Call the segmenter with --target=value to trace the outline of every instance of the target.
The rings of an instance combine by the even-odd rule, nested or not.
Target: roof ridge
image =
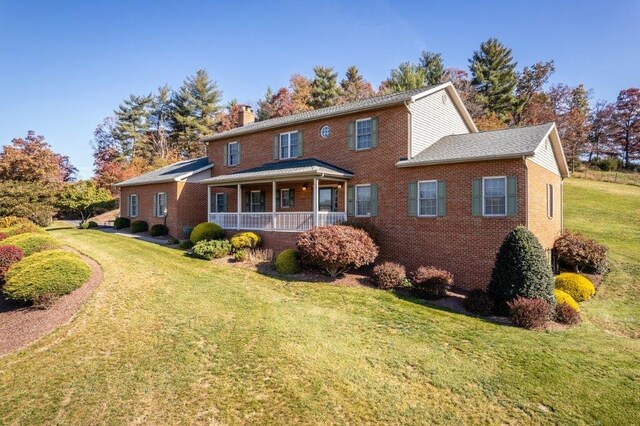
[[[527,128],[536,127],[552,124],[552,125],[556,123],[554,121],[550,121],[550,122],[541,123],[537,124],[533,124],[524,126],[520,126],[510,127],[500,129],[486,130],[475,132],[473,133],[476,134],[480,134],[485,133],[496,132],[512,130],[523,129]],[[466,135],[464,134],[459,134],[455,135],[448,135],[451,136],[455,136]],[[465,133],[468,134],[472,134],[470,133]]]

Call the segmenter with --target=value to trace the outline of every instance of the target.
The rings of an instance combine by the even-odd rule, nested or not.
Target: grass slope
[[[609,243],[620,266],[595,301],[582,305],[588,321],[570,331],[536,333],[486,322],[395,297],[391,293],[370,289],[281,281],[250,272],[183,257],[178,251],[96,231],[58,230],[54,235],[100,262],[105,271],[105,281],[72,322],[19,353],[0,358],[0,423],[109,423],[416,423],[640,423],[638,396],[640,342],[625,333],[636,326],[623,322],[626,297],[633,289],[618,280],[633,262],[625,235],[611,242],[606,231],[598,236]],[[601,190],[579,186],[567,183],[567,198],[572,201],[599,196]],[[610,309],[616,313],[612,322],[603,320]],[[594,214],[593,220],[602,227],[606,219]],[[622,203],[627,195],[610,195]],[[624,332],[608,333],[610,327]]]

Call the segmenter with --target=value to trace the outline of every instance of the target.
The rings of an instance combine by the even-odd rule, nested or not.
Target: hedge
[[[129,219],[125,217],[117,217],[114,221],[114,229],[119,230],[117,229],[122,229],[129,228],[131,223],[130,219]]]
[[[149,227],[147,222],[141,220],[137,220],[132,222],[131,221],[130,230],[133,233],[139,233],[148,231]]]

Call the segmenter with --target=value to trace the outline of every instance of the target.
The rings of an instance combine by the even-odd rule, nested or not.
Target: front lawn
[[[98,261],[104,269],[104,281],[72,322],[19,353],[0,358],[0,423],[124,423],[455,423],[640,423],[640,340],[632,338],[638,331],[638,250],[640,187],[571,180],[566,183],[566,226],[593,235],[611,247],[614,270],[594,299],[583,304],[584,324],[566,331],[534,332],[500,325],[438,309],[411,299],[403,300],[390,293],[368,288],[281,281],[246,270],[185,257],[180,251],[93,230],[56,230],[52,235]]]

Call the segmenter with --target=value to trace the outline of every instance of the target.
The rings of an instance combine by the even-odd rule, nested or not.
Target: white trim
[[[227,145],[227,166],[230,167],[238,166],[239,162],[238,160],[236,163],[231,164],[231,145],[236,145],[237,148],[239,146],[237,141],[232,141],[234,142],[229,142]],[[236,151],[236,157],[238,157],[238,151]],[[239,160],[239,158],[236,159]]]
[[[291,188],[281,188],[279,189],[280,193],[280,204],[279,208],[291,208],[291,205],[287,206],[284,206],[283,203],[284,199],[283,195],[283,191],[288,191],[289,193],[289,198],[288,196],[289,203],[290,205],[290,194]]]
[[[224,199],[225,193],[220,192],[216,192],[218,193],[215,193],[215,209],[216,209],[215,213],[223,213],[223,211],[218,211],[218,206],[219,208],[218,202],[218,198],[221,194],[223,197],[223,205],[224,203]]]
[[[135,194],[129,194],[128,201],[128,216],[131,217],[138,217],[139,211],[139,198],[137,193],[133,193]],[[134,215],[132,214],[132,210],[131,205],[132,207],[132,201],[131,201],[134,196],[136,199],[136,214]]]
[[[279,160],[284,160],[296,158],[300,157],[300,152],[295,156],[291,156],[291,134],[296,134],[300,131],[296,130],[294,131],[278,133],[278,152]],[[287,149],[288,153],[288,157],[282,157],[282,139],[280,138],[284,135],[287,135],[288,145]],[[297,141],[298,151],[299,151],[299,136]]]
[[[371,205],[368,214],[361,215],[363,214],[358,214],[358,187],[367,187],[371,188],[372,184],[368,183],[369,184],[361,184],[355,185],[354,190],[354,216],[357,217],[371,217]],[[371,191],[370,194],[370,198],[369,202],[371,203]]]
[[[251,213],[262,213],[263,211],[254,212],[253,209],[253,204],[254,206],[253,199],[253,194],[256,193],[260,194],[263,191],[261,190],[251,190],[250,193],[250,197],[249,201],[250,201],[249,205],[249,209]],[[258,204],[261,205],[260,200]],[[265,206],[265,211],[266,209],[266,204]]]
[[[365,148],[358,148],[358,123],[361,122],[368,121],[372,121],[373,117],[365,117],[367,118],[363,118],[355,120],[354,125],[354,150],[357,151],[364,151],[369,150],[372,148],[371,143],[371,139],[370,142],[370,146],[369,146]],[[372,123],[370,136],[373,137],[373,125]]]
[[[482,178],[482,217],[503,217],[507,216],[508,202],[508,189],[507,176],[490,176]],[[505,206],[504,210],[504,214],[486,214],[485,205],[485,180],[489,179],[503,179],[505,186],[505,192],[504,199],[505,201],[504,206]]]
[[[157,217],[164,217],[167,215],[163,212],[165,211],[161,212],[159,211],[160,203],[160,196],[164,195],[165,209],[169,210],[168,209],[168,197],[167,192],[156,192],[154,195],[154,216]]]
[[[425,180],[423,181],[418,181],[416,186],[417,188],[416,201],[417,199],[417,217],[438,217],[438,180]],[[421,209],[420,208],[420,183],[435,183],[435,188],[436,190],[435,195],[436,209],[435,214],[420,214]]]

